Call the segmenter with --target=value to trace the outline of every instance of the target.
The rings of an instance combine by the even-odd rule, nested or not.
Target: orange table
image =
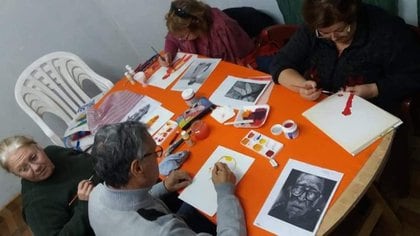
[[[304,100],[296,93],[290,91],[281,86],[277,85],[273,89],[269,101],[270,113],[266,122],[258,131],[284,144],[283,148],[275,158],[280,167],[273,168],[266,159],[241,145],[240,141],[249,130],[222,125],[209,116],[205,116],[203,120],[208,124],[211,130],[209,137],[202,141],[198,142],[191,148],[184,143],[176,150],[190,149],[192,153],[189,159],[184,164],[182,168],[194,175],[219,144],[255,158],[254,162],[237,187],[236,193],[242,204],[246,217],[247,228],[249,235],[271,235],[270,233],[252,224],[256,217],[287,161],[290,158],[344,173],[343,177],[324,219],[317,234],[326,234],[340,222],[363,195],[384,163],[386,154],[394,133],[388,134],[354,157],[348,153],[300,114],[315,104],[315,102]],[[187,107],[179,92],[170,90],[171,86],[164,90],[151,86],[143,87],[139,84],[132,85],[124,79],[116,84],[110,93],[126,89],[149,96],[161,102],[164,107],[174,112],[176,116],[184,111]],[[226,62],[220,62],[208,79],[198,91],[198,96],[209,97],[218,86],[228,75],[243,77],[263,75],[263,73]],[[273,136],[270,132],[270,128],[273,124],[282,122],[288,119],[292,119],[298,123],[300,134],[296,140],[289,140],[282,136]]]

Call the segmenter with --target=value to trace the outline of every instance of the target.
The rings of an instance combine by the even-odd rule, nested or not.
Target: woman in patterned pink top
[[[195,0],[176,0],[171,3],[170,9],[165,18],[168,31],[165,42],[164,55],[165,61],[160,60],[162,65],[167,66],[171,64],[173,59],[178,51],[197,54],[212,58],[220,58],[226,61],[240,64],[242,58],[248,55],[254,48],[254,44],[252,40],[236,21],[230,18],[220,10],[216,8],[212,8],[205,3]]]

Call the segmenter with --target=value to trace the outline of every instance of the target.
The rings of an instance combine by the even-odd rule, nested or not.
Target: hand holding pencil
[[[79,182],[77,190],[77,193],[72,199],[69,203],[68,206],[71,206],[74,202],[77,198],[78,199],[82,201],[87,201],[89,198],[89,196],[94,186],[93,185],[92,181],[93,175],[88,179],[86,179]]]

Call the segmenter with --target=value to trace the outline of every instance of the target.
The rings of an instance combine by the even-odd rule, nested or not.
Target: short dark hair
[[[303,18],[306,24],[313,30],[320,28],[328,27],[336,23],[340,22],[344,22],[348,24],[354,23],[357,19],[358,10],[360,5],[361,0],[305,0],[302,7],[302,12]]]
[[[143,157],[145,150],[145,144],[150,137],[145,124],[133,121],[128,121],[126,122],[106,125],[100,128],[95,135],[92,154],[95,160],[95,164],[94,169],[98,177],[104,180],[107,185],[118,188],[124,186],[128,183],[129,177],[130,167],[133,160]]]

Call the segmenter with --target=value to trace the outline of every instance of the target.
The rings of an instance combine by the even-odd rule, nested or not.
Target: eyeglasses
[[[296,184],[298,185],[294,185],[291,190],[291,194],[296,197],[298,197],[305,193],[305,199],[309,201],[313,201],[317,199],[321,194],[320,192],[312,187],[304,185],[302,185]]]
[[[147,157],[151,155],[155,154],[157,158],[160,158],[162,156],[163,152],[163,148],[161,146],[157,145],[155,151],[153,152],[147,153],[143,155],[143,158]]]
[[[352,29],[350,24],[349,24],[343,28],[335,30],[335,31],[328,33],[324,33],[320,31],[317,29],[315,29],[315,34],[317,38],[331,38],[331,36],[338,37],[345,37],[349,35],[350,35],[351,29]]]
[[[172,2],[171,4],[170,11],[174,12],[175,15],[181,18],[196,18],[196,17],[187,12],[183,9],[178,7]]]

